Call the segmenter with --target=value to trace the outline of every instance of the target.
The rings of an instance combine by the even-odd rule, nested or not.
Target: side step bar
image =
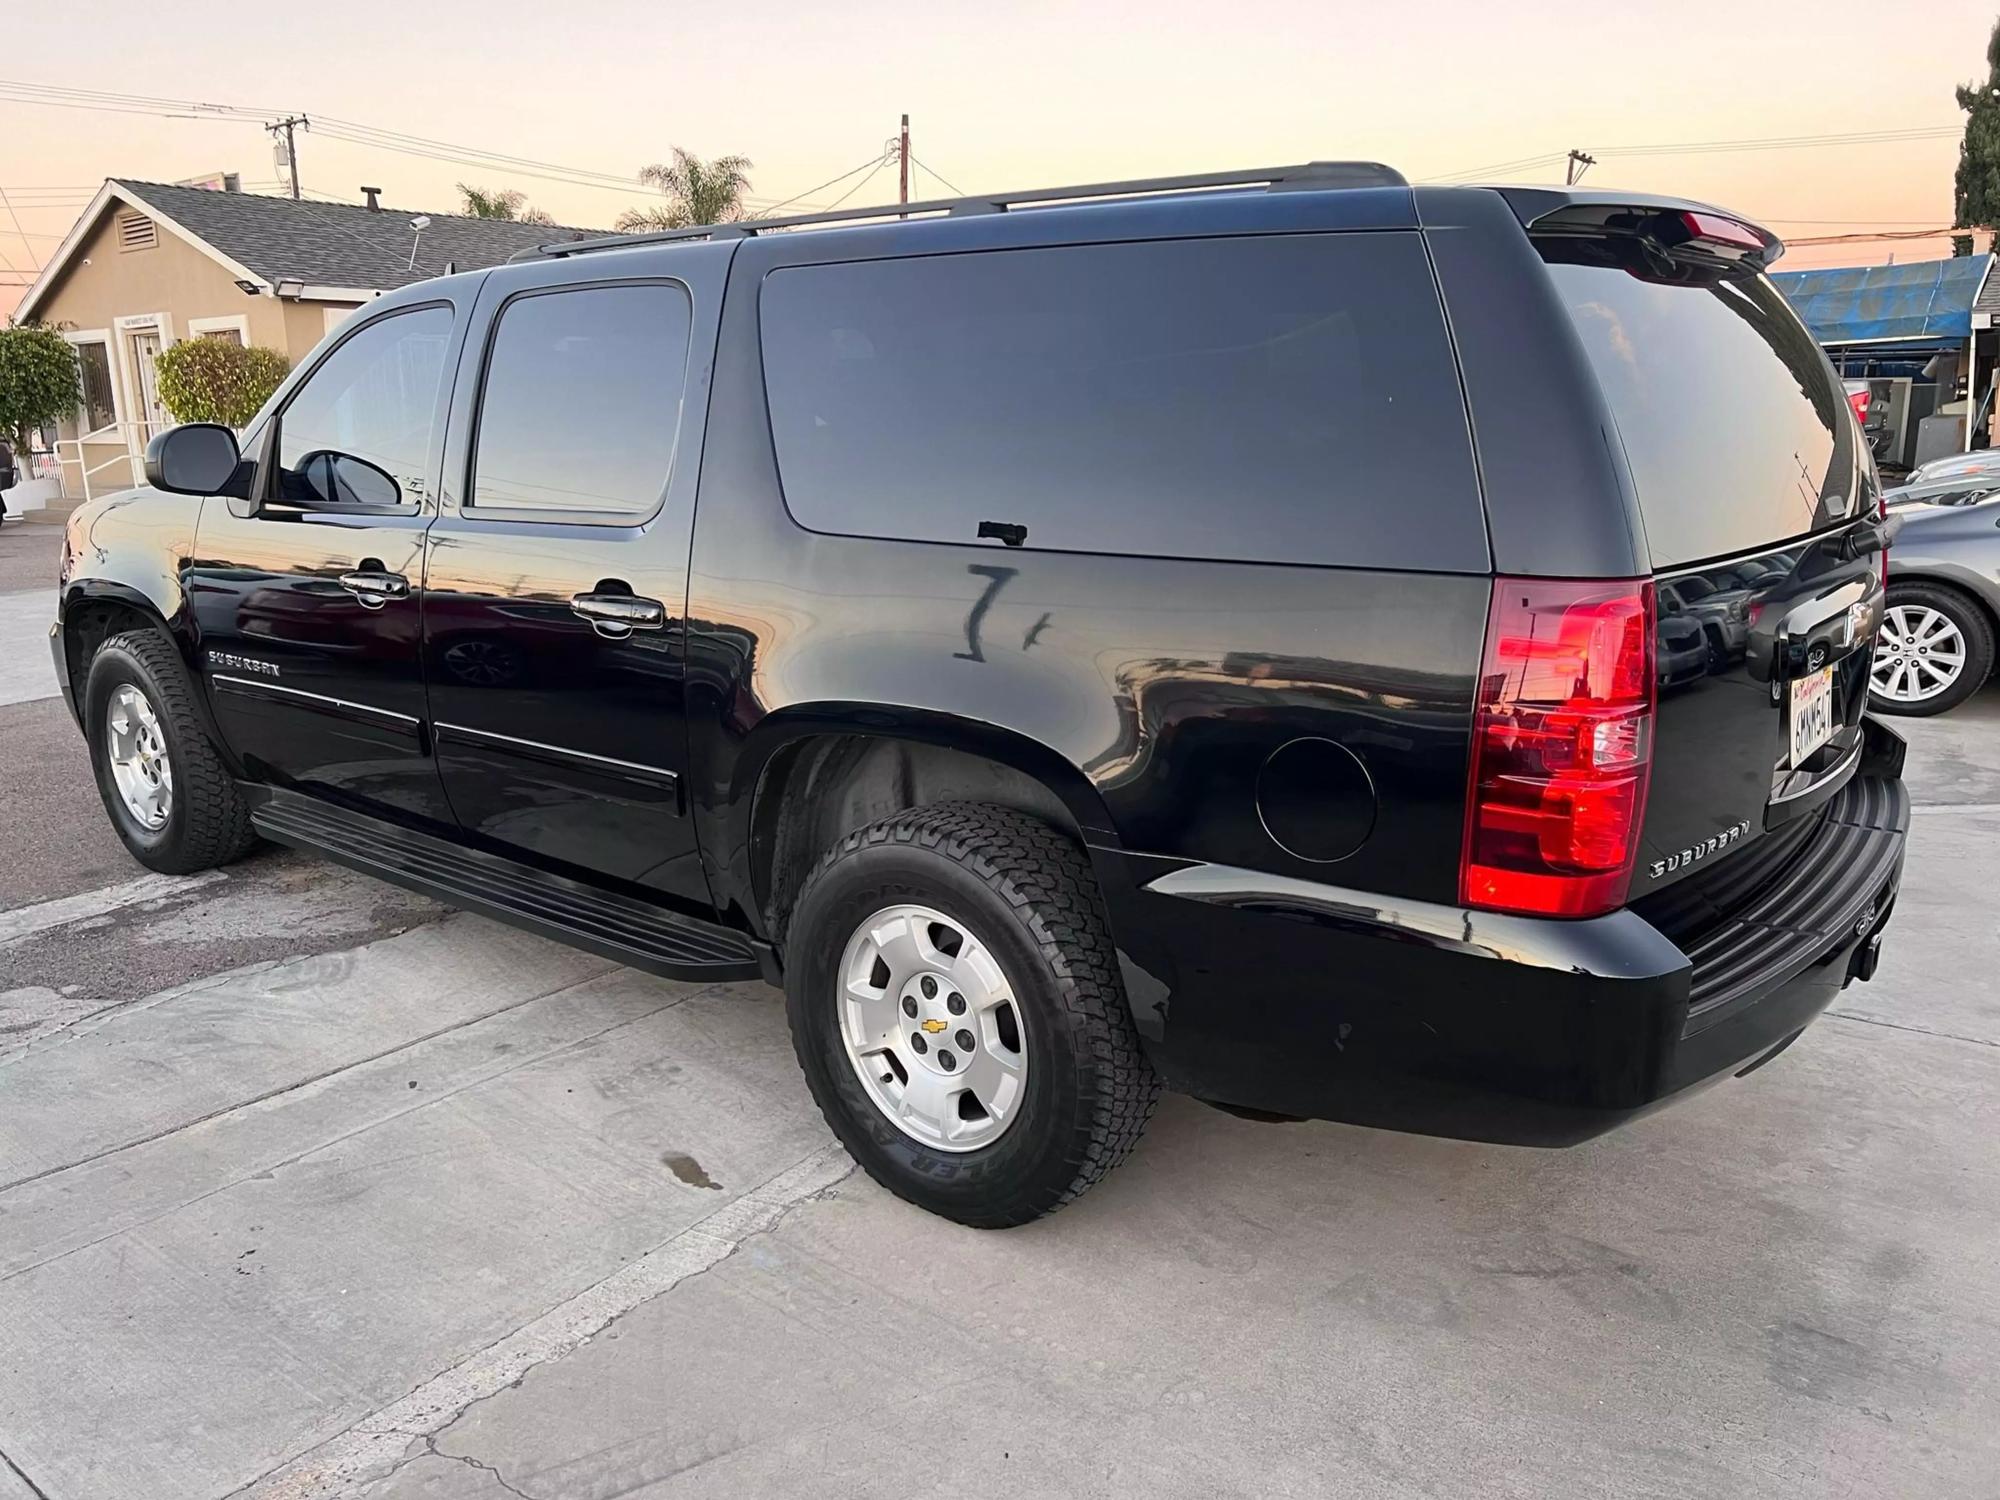
[[[748,936],[622,895],[296,793],[246,785],[245,791],[259,799],[251,819],[257,833],[274,841],[316,853],[389,882],[667,978],[708,982],[775,978],[775,967]]]

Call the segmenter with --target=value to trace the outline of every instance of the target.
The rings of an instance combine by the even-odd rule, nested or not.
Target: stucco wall
[[[137,210],[158,219],[142,206],[112,201],[42,302],[36,316],[64,331],[103,331],[110,335],[112,373],[123,415],[130,421],[142,417],[132,398],[129,373],[122,363],[118,318],[163,314],[162,345],[191,337],[194,319],[245,318],[249,344],[279,350],[296,366],[327,332],[327,303],[281,301],[268,294],[248,295],[236,286],[232,271],[161,223],[154,247],[121,251],[116,227],[120,214]],[[84,464],[97,469],[89,481],[95,491],[137,483],[137,464],[122,461],[123,441],[85,444]],[[74,448],[62,448],[64,485],[69,494],[83,493]],[[65,440],[79,436],[76,422],[62,423],[58,435]]]

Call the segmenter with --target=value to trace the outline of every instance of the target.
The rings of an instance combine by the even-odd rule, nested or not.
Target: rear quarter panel
[[[792,736],[840,723],[850,732],[917,733],[1003,758],[1008,745],[1025,745],[1093,843],[1170,863],[1202,859],[1434,901],[1455,898],[1471,702],[1491,583],[1482,575],[1203,562],[823,535],[797,526],[785,508],[770,436],[756,326],[756,279],[773,251],[755,241],[739,250],[723,322],[699,495],[687,616],[693,802],[719,905],[757,916],[748,861],[750,808],[764,765]],[[1275,750],[1300,736],[1329,739],[1352,750],[1371,784],[1365,836],[1352,854],[1332,862],[1300,859],[1272,840],[1258,809],[1258,776]]]

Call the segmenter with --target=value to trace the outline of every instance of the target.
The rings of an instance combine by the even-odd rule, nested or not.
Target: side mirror
[[[242,459],[234,432],[217,424],[198,423],[173,427],[154,436],[148,444],[144,461],[144,476],[149,486],[172,493],[202,496],[230,494]]]

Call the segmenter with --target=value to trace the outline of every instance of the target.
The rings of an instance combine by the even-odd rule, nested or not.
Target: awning
[[[1894,341],[1914,352],[1960,347],[1970,335],[1972,310],[1993,259],[1989,254],[1895,265],[1772,272],[1772,279],[1823,346],[1844,346]]]

